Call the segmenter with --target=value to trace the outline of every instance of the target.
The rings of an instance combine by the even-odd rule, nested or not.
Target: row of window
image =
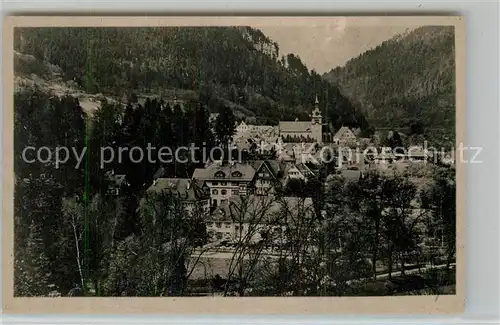
[[[215,225],[217,228],[221,228],[222,226],[222,222],[216,222]],[[231,223],[224,223],[225,228],[231,228]]]
[[[240,190],[234,189],[231,191],[232,195],[239,195],[239,191]],[[217,195],[219,194],[219,190],[215,189],[213,189],[212,192],[213,195]],[[226,195],[227,194],[227,190],[224,189],[220,191],[221,196],[222,195]]]
[[[228,185],[228,182],[212,182],[212,186],[217,186],[219,185],[224,186]],[[229,182],[229,185],[238,186],[239,186],[239,182]]]
[[[227,175],[223,172],[221,171],[217,171],[219,172],[216,172],[214,176],[217,178],[223,178]],[[231,175],[233,177],[242,177],[242,173],[238,171],[234,171]]]
[[[222,222],[216,222],[215,225],[216,228],[221,228],[222,226]],[[224,223],[224,227],[227,228],[231,228],[231,223]],[[235,230],[238,231],[240,230],[240,226],[239,225],[235,225]]]

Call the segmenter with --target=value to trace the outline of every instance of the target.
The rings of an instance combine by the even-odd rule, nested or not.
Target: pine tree
[[[44,246],[41,234],[41,227],[32,220],[29,230],[29,234],[25,242],[25,246],[16,252],[15,265],[15,273],[14,296],[46,296],[51,290],[50,282],[49,261],[44,252]]]
[[[232,109],[226,106],[221,106],[218,117],[215,122],[215,132],[217,136],[218,141],[223,147],[226,146],[231,139],[235,131],[235,124],[236,120]]]

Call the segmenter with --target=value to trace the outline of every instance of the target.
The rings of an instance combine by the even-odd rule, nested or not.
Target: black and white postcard
[[[464,21],[462,17],[375,17],[24,17],[8,17],[4,25],[3,188],[3,310],[14,313],[191,313],[205,314],[406,313],[453,313],[463,311],[465,294],[465,157],[476,157],[477,149],[464,147],[465,105]]]

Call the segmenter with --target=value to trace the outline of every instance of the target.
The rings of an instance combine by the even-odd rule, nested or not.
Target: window
[[[222,186],[226,186],[227,184],[227,182],[221,182],[220,186],[221,185]]]
[[[232,194],[234,195],[238,195],[239,194],[239,190],[232,190]]]
[[[221,171],[217,171],[219,172],[216,172],[214,176],[216,177],[214,178],[223,178],[225,177],[225,173]]]
[[[223,234],[222,233],[216,233],[216,238],[220,240],[221,238],[222,240]]]
[[[219,190],[216,189],[212,190],[212,194],[215,195],[219,194],[218,193],[218,191]]]
[[[230,228],[231,226],[231,224],[229,223],[225,223],[225,228]]]
[[[242,177],[242,173],[238,171],[236,171],[232,173],[232,176],[235,177]]]
[[[216,226],[217,228],[221,228],[221,224],[222,226],[221,222],[216,222]]]
[[[221,193],[222,195],[226,195],[227,193],[227,191],[226,190],[222,190]]]
[[[218,182],[212,182],[213,187],[214,186],[217,186],[218,184]]]
[[[237,230],[238,232],[240,228],[237,224],[235,227],[236,232]]]

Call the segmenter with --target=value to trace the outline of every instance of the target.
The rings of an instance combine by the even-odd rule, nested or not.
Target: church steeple
[[[322,122],[322,118],[321,111],[319,107],[319,103],[318,96],[316,93],[315,102],[315,106],[311,116],[312,118],[312,123],[315,124],[321,124]]]

